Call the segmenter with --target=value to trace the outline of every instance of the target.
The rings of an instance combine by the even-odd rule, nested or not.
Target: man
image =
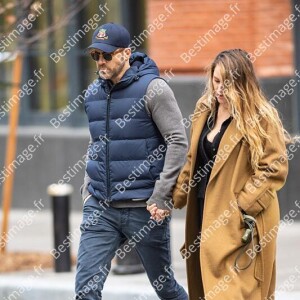
[[[88,152],[85,181],[82,190],[84,204],[76,279],[76,299],[94,300],[102,299],[101,292],[110,268],[112,259],[116,254],[121,258],[133,249],[137,250],[151,283],[160,299],[188,300],[186,291],[175,281],[171,266],[169,225],[170,217],[160,219],[160,213],[170,212],[172,191],[181,167],[183,166],[187,149],[187,141],[184,128],[181,122],[182,116],[172,92],[164,80],[159,77],[159,72],[154,62],[144,54],[140,53],[131,54],[129,33],[124,27],[113,23],[109,23],[101,26],[94,32],[91,45],[88,49],[96,63],[99,80],[88,89],[95,92],[87,94],[85,98],[85,109],[88,117],[91,140]],[[165,279],[162,285],[156,284],[160,275]],[[118,248],[128,239],[127,249]],[[148,210],[155,210],[155,217],[150,219],[151,215]]]

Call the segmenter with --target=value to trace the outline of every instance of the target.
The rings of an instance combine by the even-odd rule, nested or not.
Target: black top
[[[199,139],[197,155],[197,159],[196,166],[194,174],[194,179],[197,183],[197,198],[205,198],[205,193],[206,187],[210,177],[211,172],[218,149],[221,140],[224,134],[232,119],[232,117],[230,117],[223,122],[219,131],[214,138],[212,142],[208,141],[207,136],[210,131],[209,128],[213,128],[214,125],[213,122],[208,123],[209,120],[206,122]]]

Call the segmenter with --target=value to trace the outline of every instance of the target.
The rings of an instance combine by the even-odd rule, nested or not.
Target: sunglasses
[[[111,53],[104,52],[92,51],[90,54],[93,60],[95,61],[99,61],[101,54],[103,58],[103,59],[107,61],[111,61],[113,57],[113,55],[123,50],[124,49],[119,49],[121,50],[117,50]]]

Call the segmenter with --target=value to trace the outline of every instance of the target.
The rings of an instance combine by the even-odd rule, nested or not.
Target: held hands
[[[151,215],[151,219],[158,221],[164,220],[165,218],[166,217],[170,215],[170,211],[169,210],[165,210],[157,208],[156,204],[152,204],[147,206],[147,210],[149,211]]]

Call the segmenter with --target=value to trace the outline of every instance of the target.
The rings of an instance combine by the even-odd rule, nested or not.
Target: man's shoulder
[[[149,84],[147,90],[147,94],[151,99],[155,99],[163,97],[161,96],[167,97],[174,96],[174,94],[172,90],[165,79],[164,79],[160,77],[153,79]]]

